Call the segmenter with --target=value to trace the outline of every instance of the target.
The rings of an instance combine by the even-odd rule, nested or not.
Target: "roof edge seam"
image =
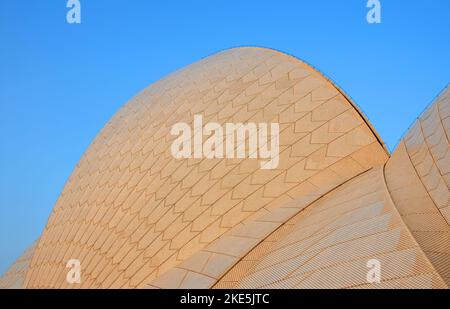
[[[390,202],[393,206],[394,211],[395,211],[403,224],[407,232],[411,238],[417,246],[417,247],[421,252],[426,261],[429,265],[435,272],[437,276],[442,280],[443,285],[449,287],[445,280],[443,278],[439,271],[438,271],[430,260],[426,253],[425,253],[420,245],[417,241],[411,230],[404,220],[399,211],[393,199],[387,183],[386,176],[386,167],[387,163],[385,163],[381,169],[382,176],[384,189],[388,197]]]
[[[263,238],[256,244],[244,255],[237,260],[232,267],[231,267],[226,271],[218,278],[216,282],[211,285],[210,288],[214,288],[221,280],[223,278],[239,263],[253,250],[259,246],[262,243],[269,237],[279,230],[284,226],[292,219],[310,207],[310,206],[338,188],[344,185],[352,180],[357,177],[373,169],[373,166],[360,172],[338,184],[334,186],[310,202],[304,207],[298,211],[293,214],[265,237]],[[298,198],[288,202],[290,203],[295,202]]]

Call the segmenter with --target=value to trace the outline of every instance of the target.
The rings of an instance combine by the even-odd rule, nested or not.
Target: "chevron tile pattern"
[[[447,288],[450,274],[448,143],[449,127],[448,88],[426,111],[408,133],[391,159],[381,140],[361,112],[342,91],[315,69],[294,57],[269,49],[246,47],[223,51],[184,68],[147,87],[117,112],[94,140],[75,168],[55,206],[41,237],[0,280],[0,288],[271,288],[373,288],[366,281],[367,259],[379,259],[383,266],[383,280],[375,287]],[[204,122],[229,123],[278,123],[280,128],[279,166],[271,170],[263,170],[256,159],[174,159],[170,147],[175,138],[170,132],[173,125],[180,122],[192,123],[195,115],[201,115]],[[78,259],[81,265],[81,284],[67,284],[67,260]]]
[[[0,279],[0,289],[18,289],[23,288],[23,286],[27,272],[28,272],[30,262],[34,254],[36,246],[36,242],[34,242],[22,255],[8,270]]]
[[[431,197],[434,203],[449,224],[450,222],[450,206],[449,202],[450,172],[450,163],[449,138],[450,130],[449,126],[450,110],[450,91],[448,87],[437,100],[425,112],[417,121],[407,134],[404,140],[409,157],[414,166],[415,170]]]
[[[443,288],[448,287],[432,266],[403,222],[391,200],[384,181],[383,167],[377,167],[353,179],[320,198],[284,224],[257,246],[216,283],[215,288],[363,288],[367,287],[388,288]],[[382,264],[382,282],[376,285],[367,283],[367,260],[376,259]]]
[[[305,191],[338,182],[343,177],[351,176],[387,159],[387,154],[368,125],[348,99],[325,78],[309,66],[292,57],[273,51],[254,48],[245,48],[226,51],[205,59],[169,76],[145,89],[115,115],[98,136],[78,164],[59,199],[36,249],[25,283],[26,287],[68,287],[65,279],[66,261],[73,258],[80,260],[83,271],[83,287],[142,287],[202,249],[260,209],[276,206],[297,197]],[[280,122],[280,166],[274,170],[261,170],[255,160],[203,159],[176,160],[171,156],[170,147],[174,137],[170,135],[170,126],[181,121],[191,123],[195,113],[202,115],[205,122]]]
[[[450,91],[448,87],[417,121],[406,135],[386,165],[386,180],[393,199],[402,218],[436,269],[446,282],[450,285],[450,258],[449,191],[449,179],[450,155],[448,138],[450,130],[449,129]]]

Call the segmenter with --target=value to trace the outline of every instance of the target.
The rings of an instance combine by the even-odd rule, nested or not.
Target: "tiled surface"
[[[298,60],[278,52],[255,48],[240,48],[219,53],[185,68],[150,86],[132,100],[114,116],[91,145],[76,167],[55,207],[36,250],[25,283],[27,287],[68,287],[65,281],[66,261],[73,258],[80,260],[83,273],[82,287],[142,287],[203,249],[258,210],[275,208],[312,190],[337,183],[386,160],[387,154],[372,131],[349,101],[326,79],[310,67]],[[170,147],[173,137],[169,134],[171,126],[178,121],[192,122],[194,114],[202,114],[205,122],[280,122],[280,166],[275,170],[260,170],[258,160],[176,160],[171,156]],[[238,255],[252,247],[243,241]],[[233,250],[220,247],[220,242],[215,249],[218,253]],[[267,224],[261,236],[275,226]],[[224,263],[230,263],[225,257],[216,257]],[[215,270],[204,270],[213,275]]]
[[[385,167],[388,155],[376,134],[355,106],[321,74],[299,60],[272,50],[256,48],[237,48],[218,53],[174,73],[148,87],[129,102],[111,119],[83,156],[66,184],[39,242],[25,253],[0,280],[0,287],[120,288],[323,288],[448,288],[450,273],[448,139],[450,128],[448,88],[427,110],[409,131]],[[190,123],[197,114],[203,115],[204,122],[280,122],[280,164],[276,170],[261,170],[257,159],[201,159],[175,160],[170,153],[172,124],[183,121]],[[66,263],[70,259],[81,260],[82,285],[68,285],[65,280],[67,272]],[[367,260],[376,258],[382,262],[382,283],[375,285],[366,283]]]
[[[333,185],[318,189],[309,193],[306,192],[300,197],[289,202],[282,203],[281,201],[274,203],[269,207],[262,208],[209,244],[205,248],[194,254],[172,269],[149,283],[146,287],[159,288],[180,288],[185,285],[185,278],[190,273],[194,273],[198,276],[206,278],[201,284],[197,284],[195,288],[210,288],[216,284],[218,280],[232,268],[251,250],[297,213],[328,192],[339,185]],[[339,184],[345,181],[340,179]]]
[[[393,199],[402,218],[433,265],[446,282],[450,285],[450,256],[449,193],[448,170],[450,166],[448,137],[450,131],[448,125],[450,102],[448,87],[416,122],[407,134],[405,138],[400,144],[386,165],[386,180]]]
[[[379,287],[443,288],[447,286],[428,260],[402,220],[391,200],[384,181],[383,167],[377,167],[347,182],[313,203],[287,222],[257,246],[220,279],[214,288],[348,288]],[[369,259],[376,259],[380,261],[382,269],[381,283],[368,285],[366,277],[368,270],[366,264]]]
[[[448,123],[450,116],[450,87],[448,87],[425,112],[419,118],[404,138],[407,152],[416,172],[436,206],[450,225],[450,162],[449,139],[450,130]]]
[[[23,284],[29,267],[29,264],[35,251],[36,242],[34,242],[10,268],[3,275],[0,279],[0,289],[18,289],[23,288]]]

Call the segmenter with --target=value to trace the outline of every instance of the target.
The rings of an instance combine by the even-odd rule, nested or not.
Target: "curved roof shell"
[[[37,244],[24,256],[22,266],[11,268],[2,287],[55,288],[228,288],[374,287],[366,282],[367,259],[378,259],[385,266],[380,287],[415,287],[440,288],[448,286],[448,231],[448,90],[423,115],[401,143],[391,159],[382,141],[356,105],[334,84],[311,66],[291,56],[269,49],[246,47],[223,51],[186,67],[149,86],[130,101],[107,123],[83,156],[70,177]],[[279,166],[270,170],[261,169],[258,160],[248,158],[236,159],[174,159],[170,147],[176,137],[169,134],[173,125],[180,122],[192,123],[195,115],[202,115],[204,123],[278,123],[280,127]],[[79,259],[82,271],[82,283],[75,286],[66,283],[66,262],[71,259]]]
[[[39,242],[26,279],[26,287],[66,287],[66,260],[78,258],[83,266],[83,287],[142,287],[200,251],[251,216],[260,212],[273,211],[290,200],[340,183],[386,160],[387,155],[374,132],[352,103],[328,80],[315,70],[299,60],[276,51],[258,48],[239,48],[221,52],[182,69],[151,85],[126,104],[108,123],[83,156],[63,190]],[[170,152],[170,146],[174,138],[170,133],[171,126],[179,122],[191,123],[194,115],[202,115],[205,123],[213,121],[219,123],[276,122],[280,124],[280,164],[275,170],[261,170],[256,159],[174,159]],[[270,233],[276,223],[258,227]],[[245,253],[245,248],[236,258]]]

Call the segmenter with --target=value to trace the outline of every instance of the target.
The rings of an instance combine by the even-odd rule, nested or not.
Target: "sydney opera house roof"
[[[450,208],[449,204],[450,170],[449,136],[450,132],[450,88],[445,89],[408,131],[392,155],[357,106],[338,88],[318,71],[298,59],[274,50],[248,47],[226,50],[184,68],[149,86],[130,101],[109,121],[84,154],[66,184],[40,237],[0,280],[0,287],[7,288],[346,288],[448,288],[450,284]],[[272,169],[261,169],[258,161],[250,158],[197,158],[177,159],[171,154],[172,126],[180,122],[191,123],[195,115],[202,115],[205,122],[225,123],[279,123],[279,165]],[[69,259],[78,259],[81,265],[81,283],[72,285],[66,281]],[[381,282],[375,284],[367,282],[368,260],[379,260],[381,267]]]

